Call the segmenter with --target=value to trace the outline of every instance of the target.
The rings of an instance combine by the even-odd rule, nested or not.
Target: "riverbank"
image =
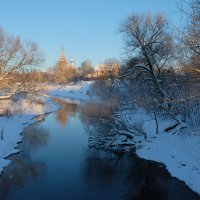
[[[70,101],[72,100],[78,102],[86,101],[90,101],[97,100],[97,97],[90,92],[90,89],[94,82],[95,81],[82,81],[78,82],[73,82],[66,85],[58,85],[52,84],[54,85],[48,85],[45,87],[46,91],[49,96],[59,98],[63,100],[67,100]]]
[[[37,98],[29,97],[23,98],[17,101],[9,100],[0,100],[0,111],[1,115],[0,120],[0,131],[1,135],[0,144],[0,173],[2,173],[3,169],[11,163],[10,159],[8,157],[11,155],[19,152],[18,143],[22,141],[23,137],[22,133],[25,127],[38,121],[37,115],[38,116],[55,111],[60,108],[52,100],[47,97],[42,96]]]
[[[164,164],[171,175],[183,181],[194,191],[200,194],[200,186],[199,182],[200,178],[200,137],[198,133],[189,128],[184,124],[180,125],[186,128],[180,130],[178,126],[170,130],[167,129],[170,127],[174,127],[178,122],[165,116],[158,115],[156,120],[154,114],[148,112],[141,108],[136,107],[136,109],[125,110],[116,114],[116,122],[125,124],[127,128],[130,132],[134,132],[132,135],[133,137],[131,145],[134,143],[137,155],[142,158],[162,163]],[[119,137],[115,141],[115,147],[122,143],[125,138]]]
[[[13,100],[9,99],[0,101],[0,162],[0,174],[2,173],[4,168],[10,164],[11,162],[8,157],[11,155],[19,152],[18,145],[23,139],[23,135],[22,133],[25,127],[38,121],[37,115],[38,116],[58,110],[60,106],[55,103],[51,98],[52,97],[61,98],[65,100],[72,100],[77,102],[90,100],[89,90],[92,84],[91,80],[88,82],[82,81],[80,82],[63,86],[57,85],[47,85],[46,87],[48,96],[47,94],[37,97],[31,97],[23,96],[18,99]]]

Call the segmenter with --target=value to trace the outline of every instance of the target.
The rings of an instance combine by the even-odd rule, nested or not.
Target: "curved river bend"
[[[32,125],[25,129],[24,133],[24,139],[20,146],[22,153],[11,156],[12,164],[7,167],[0,178],[0,200],[7,200],[74,200],[85,199],[90,200],[133,199],[141,199],[164,200],[170,199],[175,200],[194,199],[200,199],[200,197],[189,189],[183,182],[171,177],[162,164],[144,160],[137,157],[133,154],[117,154],[89,149],[88,146],[89,129],[91,124],[88,122],[86,110],[92,110],[87,107],[82,113],[81,108],[85,105],[79,105],[58,100],[56,101],[61,104],[62,108],[56,112],[48,115],[42,122]]]

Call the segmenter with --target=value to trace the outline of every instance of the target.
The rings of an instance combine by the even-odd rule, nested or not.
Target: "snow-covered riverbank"
[[[67,100],[82,101],[86,101],[95,100],[98,98],[91,94],[89,90],[94,82],[92,81],[82,81],[75,83],[71,83],[67,85],[50,85],[46,86],[47,93],[52,97],[61,98],[59,99]]]
[[[153,115],[149,115],[146,111],[140,108],[133,110],[128,110],[118,113],[116,120],[120,120],[124,122],[129,129],[134,131],[136,127],[134,126],[140,127],[143,132],[146,133],[146,140],[144,134],[140,134],[134,135],[133,133],[133,138],[136,149],[136,154],[140,157],[145,159],[163,163],[165,164],[167,169],[171,174],[173,176],[183,181],[194,191],[200,194],[200,136],[196,134],[188,128],[182,129],[179,134],[175,130],[166,132],[166,128],[171,127],[176,124],[175,120],[174,120],[161,116],[158,117],[158,133],[156,133],[156,122]],[[119,137],[118,143],[122,142]],[[116,140],[115,142],[116,146],[117,144]]]
[[[0,144],[0,173],[2,173],[3,169],[12,162],[7,157],[15,153],[18,153],[19,151],[18,147],[18,143],[22,141],[23,140],[23,136],[21,133],[23,132],[24,128],[31,124],[36,122],[38,119],[35,117],[47,113],[52,112],[58,109],[60,107],[57,105],[47,97],[41,97],[37,98],[29,98],[21,99],[17,101],[8,100],[4,100],[0,101],[0,111],[1,115],[0,120],[0,131],[1,135]]]
[[[0,120],[0,173],[2,173],[3,169],[11,163],[8,156],[19,152],[18,145],[23,139],[23,135],[22,133],[25,127],[36,122],[38,120],[37,117],[46,113],[52,112],[57,110],[60,107],[52,101],[47,95],[35,98],[31,98],[23,97],[16,101],[8,100],[0,100],[0,115],[1,113]],[[91,97],[88,92],[93,82],[86,82],[82,81],[75,84],[71,84],[63,86],[53,85],[47,85],[48,93],[51,97],[63,98],[61,99],[68,100],[85,101],[89,100]]]

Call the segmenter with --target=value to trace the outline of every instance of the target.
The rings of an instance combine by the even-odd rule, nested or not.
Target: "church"
[[[73,58],[69,60],[71,61],[70,62],[69,65],[68,65],[66,57],[65,58],[64,48],[62,48],[62,51],[61,56],[59,62],[59,66],[62,72],[63,71],[64,71],[68,69],[72,69],[75,70],[75,63]]]

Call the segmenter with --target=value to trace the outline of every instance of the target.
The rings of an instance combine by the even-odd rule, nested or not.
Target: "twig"
[[[3,138],[4,126],[1,131],[1,140],[3,140]]]

